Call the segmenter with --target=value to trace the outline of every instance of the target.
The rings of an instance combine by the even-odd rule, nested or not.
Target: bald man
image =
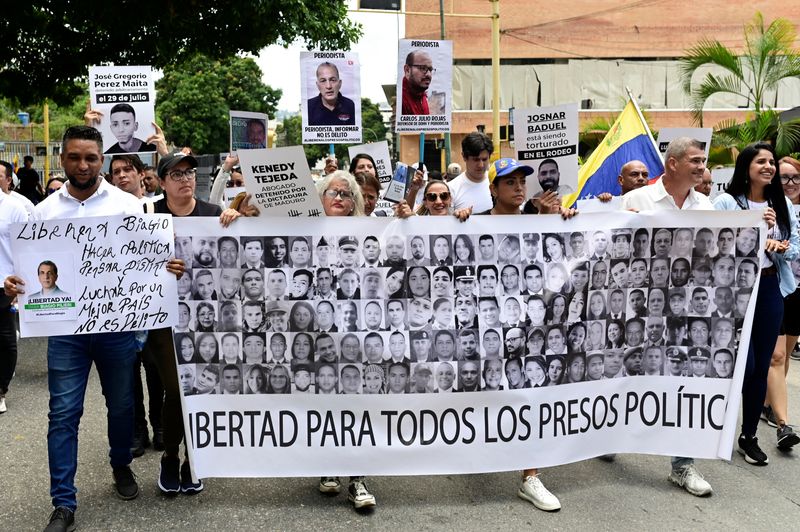
[[[621,167],[617,180],[621,187],[621,195],[644,186],[648,184],[649,176],[649,171],[645,164],[638,160],[630,160]],[[604,202],[610,201],[613,197],[611,193],[606,192],[598,195],[598,199]]]
[[[695,190],[707,196],[710,196],[713,181],[711,171],[706,167],[701,183],[696,186]]]
[[[432,65],[432,60],[429,54],[418,49],[408,54],[403,68],[404,76],[402,82],[402,115],[430,115],[427,92],[432,80],[432,75],[435,70]]]

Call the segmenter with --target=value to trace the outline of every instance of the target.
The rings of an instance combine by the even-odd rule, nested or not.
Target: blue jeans
[[[48,385],[50,394],[48,436],[48,451],[51,486],[50,491],[54,507],[65,507],[74,511],[77,505],[74,481],[77,468],[78,429],[83,410],[85,392],[92,363],[96,365],[107,407],[109,454],[111,467],[127,466],[132,460],[131,450],[134,428],[133,372],[136,356],[133,332],[50,337],[48,344]]]

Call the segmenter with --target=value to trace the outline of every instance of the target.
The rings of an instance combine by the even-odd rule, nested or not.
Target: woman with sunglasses
[[[316,185],[326,216],[364,216],[364,201],[361,189],[356,180],[351,174],[345,171],[338,170],[317,181]]]
[[[778,430],[777,443],[779,449],[786,450],[800,442],[800,438],[788,426],[788,403],[786,379],[788,372],[790,357],[786,355],[792,352],[800,336],[800,288],[796,290],[784,298],[784,316],[779,335],[773,352],[767,379],[767,394],[761,417]],[[790,157],[783,157],[778,164],[779,175],[784,194],[795,207],[800,203],[800,161]],[[800,286],[800,259],[796,259],[791,262],[791,268],[796,280]]]
[[[396,217],[405,218],[413,214],[420,215],[444,216],[451,214],[455,215],[459,220],[464,221],[469,218],[472,212],[472,208],[466,208],[453,211],[452,206],[452,197],[448,186],[445,182],[436,180],[430,180],[426,185],[423,192],[423,198],[422,203],[414,214],[410,207],[405,201],[401,201],[396,208]]]
[[[60,176],[55,176],[50,178],[46,191],[46,193],[48,196],[56,192],[66,183],[66,179]]]

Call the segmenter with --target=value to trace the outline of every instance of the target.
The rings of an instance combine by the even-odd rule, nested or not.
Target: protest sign
[[[155,133],[154,88],[150,66],[91,66],[89,70],[89,89],[92,108],[104,113],[97,128],[103,136],[103,150],[105,154],[137,153],[156,152],[156,146],[145,141]]]
[[[719,168],[711,169],[712,179],[712,187],[710,197],[712,200],[724,192],[724,190],[730,181],[733,175],[734,167],[723,167]]]
[[[348,147],[348,155],[352,161],[359,154],[367,154],[371,156],[375,162],[375,167],[376,175],[381,184],[382,190],[377,192],[382,196],[392,178],[392,166],[387,141],[383,141],[373,143],[351,146]],[[393,216],[392,203],[381,199],[376,203],[375,211],[380,211],[389,216]]]
[[[529,191],[535,195],[544,190],[557,190],[559,197],[574,192],[577,186],[578,174],[578,103],[527,109],[514,109],[515,143],[518,161],[533,168],[535,172],[528,179]]]
[[[173,232],[171,215],[134,215],[39,221],[16,224],[10,229],[15,270],[25,283],[25,294],[19,296],[21,336],[28,337],[130,331],[172,326],[177,322],[176,276],[166,271],[166,265],[173,252]]]
[[[252,203],[260,209],[262,216],[324,216],[322,205],[314,184],[302,146],[291,146],[281,148],[258,150],[243,150],[238,153],[247,192],[252,195]]]
[[[232,153],[242,149],[262,149],[267,148],[268,119],[267,114],[232,110],[230,112],[230,145]]]
[[[360,68],[357,54],[352,52],[334,51],[310,51],[300,53],[301,85],[304,89],[302,108],[302,140],[303,144],[356,143],[362,142],[360,87]]]
[[[658,132],[658,138],[657,143],[659,151],[663,159],[669,144],[672,140],[682,137],[687,137],[701,141],[707,159],[709,155],[712,136],[712,128],[661,128]]]
[[[474,473],[551,466],[615,452],[644,453],[730,459],[755,301],[749,294],[758,291],[758,259],[747,257],[766,238],[760,212],[686,212],[586,214],[565,222],[556,216],[536,216],[536,233],[521,232],[522,216],[474,216],[462,224],[453,217],[415,217],[400,221],[354,218],[297,219],[266,232],[258,219],[243,219],[224,231],[215,220],[175,219],[177,238],[238,240],[242,267],[221,271],[214,301],[186,298],[184,327],[175,336],[186,432],[195,473],[200,477]],[[735,250],[710,248],[704,257],[692,257],[695,226],[716,233],[727,231],[749,233]],[[738,287],[723,267],[714,279],[706,269],[714,261],[747,262],[757,274]]]
[[[418,40],[400,40],[398,48],[398,71],[397,84],[396,131],[409,133],[434,132],[449,132],[451,128],[452,84],[452,66],[453,60],[452,41]]]

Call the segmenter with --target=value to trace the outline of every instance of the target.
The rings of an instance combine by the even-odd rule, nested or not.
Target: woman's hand
[[[454,210],[454,216],[458,218],[462,222],[466,221],[470,216],[472,214],[473,208],[471,205],[470,207]]]
[[[414,214],[411,208],[405,200],[400,200],[393,208],[396,217],[402,219],[409,218]]]
[[[186,268],[183,259],[171,258],[167,263],[166,268],[170,273],[175,274],[177,279],[180,280],[184,273]]]
[[[155,133],[147,138],[145,142],[148,144],[152,144],[156,146],[156,150],[162,157],[170,154],[169,152],[166,141],[163,131],[155,122],[151,122],[155,130]]]
[[[230,208],[226,208],[220,216],[220,222],[223,227],[228,227],[234,220],[238,218],[243,215],[238,211]]]
[[[767,224],[770,229],[775,226],[776,220],[776,215],[775,211],[771,207],[767,207],[763,217]]]
[[[783,253],[789,249],[789,241],[787,240],[780,241],[772,239],[767,239],[765,248],[767,252],[779,253]]]

